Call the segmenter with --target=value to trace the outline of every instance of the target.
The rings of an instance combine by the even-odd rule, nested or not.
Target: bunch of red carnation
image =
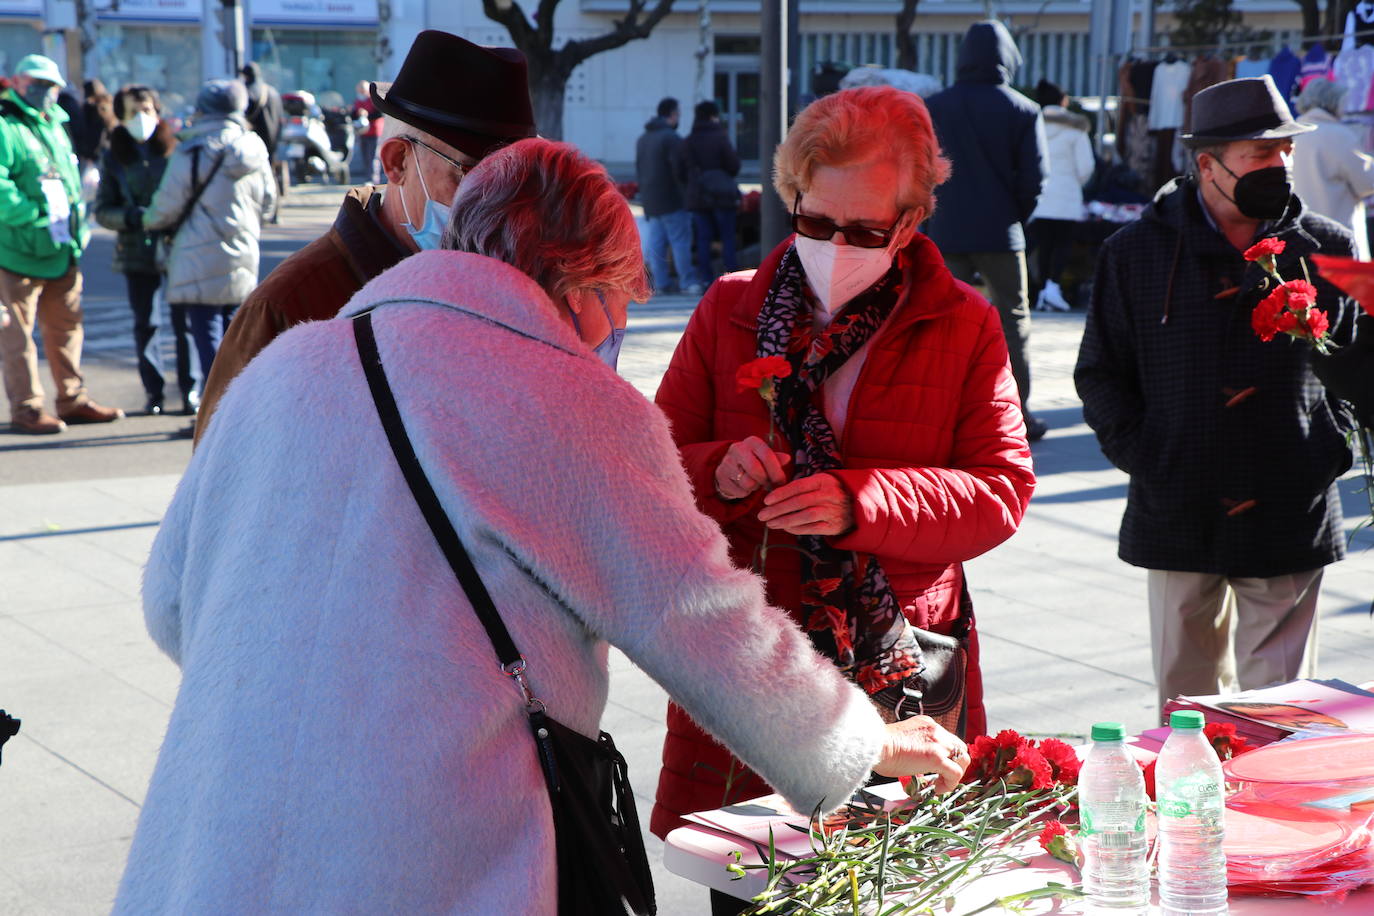
[[[1260,241],[1244,252],[1244,259],[1257,263],[1277,284],[1273,291],[1255,307],[1252,313],[1252,328],[1262,341],[1268,342],[1281,333],[1297,338],[1311,341],[1315,349],[1324,354],[1329,351],[1330,345],[1327,340],[1329,329],[1329,318],[1323,310],[1316,308],[1317,290],[1308,280],[1283,281],[1277,271],[1276,257],[1284,251],[1287,243],[1275,238],[1268,238]]]
[[[971,761],[962,779],[964,783],[992,783],[1002,779],[1009,786],[1024,789],[1044,789],[1057,784],[1076,785],[1081,762],[1071,746],[1057,739],[1049,738],[1033,741],[1012,730],[1003,730],[994,737],[978,736],[969,747]]]

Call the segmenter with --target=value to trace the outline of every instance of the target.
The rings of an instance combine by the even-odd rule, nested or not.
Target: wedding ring
[[[732,481],[735,485],[739,485],[745,473],[745,472],[742,468],[739,473],[732,478],[731,477]]]

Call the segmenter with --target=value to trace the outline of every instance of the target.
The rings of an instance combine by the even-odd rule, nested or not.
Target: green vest
[[[64,126],[69,117],[55,104],[44,117],[32,108],[11,89],[0,95],[0,267],[13,273],[40,279],[61,278],[79,257],[89,238],[78,165]],[[71,240],[57,244],[49,229],[48,205],[41,182],[47,177],[61,180],[71,210],[68,218]]]

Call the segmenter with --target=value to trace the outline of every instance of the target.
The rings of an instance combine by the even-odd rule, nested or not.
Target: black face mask
[[[1282,166],[1274,166],[1253,171],[1239,177],[1234,188],[1234,196],[1222,194],[1234,203],[1243,215],[1251,219],[1272,220],[1281,218],[1286,211],[1292,194],[1292,187],[1288,169]],[[1235,173],[1219,160],[1215,161],[1235,178]]]

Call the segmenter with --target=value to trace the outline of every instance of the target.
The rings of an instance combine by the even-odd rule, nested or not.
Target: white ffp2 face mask
[[[826,312],[833,314],[859,294],[877,282],[892,266],[894,254],[890,246],[881,248],[862,248],[850,245],[839,245],[798,235],[795,240],[795,246],[808,282]]]
[[[146,142],[155,130],[159,122],[158,115],[146,112],[139,112],[125,120],[124,125],[134,139],[140,143]]]

